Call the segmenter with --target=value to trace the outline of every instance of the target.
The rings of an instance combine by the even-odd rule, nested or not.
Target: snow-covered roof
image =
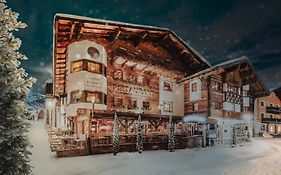
[[[103,23],[114,24],[128,26],[133,27],[131,26],[135,27],[148,28],[160,30],[169,30],[168,28],[154,27],[156,26],[143,25],[127,23],[123,22],[108,20],[95,18],[82,16],[67,14],[61,13],[57,13],[56,12],[55,17],[62,17],[78,19],[83,20],[91,21],[96,22],[101,22]]]
[[[54,32],[54,95],[63,94],[64,89],[66,66],[65,68],[67,47],[70,42],[86,39],[101,39],[108,43],[112,49],[112,53],[116,56],[125,56],[137,62],[161,68],[161,70],[165,70],[173,72],[178,76],[190,75],[210,67],[210,65],[206,59],[185,42],[174,32],[167,28],[133,24],[108,20],[98,19],[74,15],[59,13],[55,15]]]
[[[155,30],[159,30],[168,31],[172,33],[174,35],[187,47],[195,54],[205,63],[210,67],[211,66],[209,62],[198,52],[188,44],[184,41],[183,41],[181,37],[180,37],[173,31],[168,28],[157,27],[153,26],[145,25],[135,24],[122,22],[109,20],[93,18],[89,17],[75,15],[60,13],[56,13],[55,15],[55,19],[57,17],[64,17],[77,19],[90,21],[97,22],[101,22],[105,23],[110,24],[122,25],[130,27],[145,28],[147,28]]]
[[[264,93],[258,95],[260,96],[264,96],[269,94],[269,92],[267,88],[258,75],[255,71],[254,67],[251,64],[247,56],[242,56],[240,57],[234,58],[230,60],[223,62],[212,67],[199,72],[187,77],[180,81],[181,82],[182,82],[193,79],[194,78],[204,76],[208,76],[217,73],[223,73],[228,68],[230,68],[236,65],[245,64],[250,68],[257,80],[256,81],[257,84],[259,85],[260,89],[264,91]]]

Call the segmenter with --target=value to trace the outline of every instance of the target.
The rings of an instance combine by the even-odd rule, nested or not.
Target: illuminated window
[[[129,102],[130,104],[128,108],[131,109],[137,109],[137,99],[132,98],[131,97]]]
[[[122,70],[116,70],[113,75],[113,79],[118,80],[122,80],[123,78],[123,74]]]
[[[123,106],[123,98],[121,97],[114,97],[114,106],[119,107]]]
[[[83,62],[81,59],[80,61],[76,61],[72,62],[71,71],[72,72],[76,72],[84,70],[83,69]]]
[[[164,111],[168,112],[172,112],[173,110],[173,103],[171,102],[164,102]]]
[[[143,101],[143,110],[147,110],[150,109],[150,102],[148,101]]]
[[[71,92],[71,101],[72,103],[81,102],[83,101],[83,92],[81,91],[75,91]]]
[[[197,90],[197,82],[193,83],[191,85],[191,90],[192,92],[196,92]]]
[[[91,92],[86,92],[86,102],[88,102],[92,103],[91,99],[94,95],[95,99],[95,103],[100,104],[102,102],[101,95],[99,93]]]
[[[172,91],[172,83],[170,82],[164,81],[164,90],[167,91]]]
[[[211,104],[212,109],[217,110],[221,110],[222,108],[222,103],[218,102],[213,102],[211,103],[212,105]]]
[[[199,104],[198,103],[194,103],[193,106],[193,111],[197,111],[199,108]]]
[[[100,74],[101,72],[101,65],[98,63],[91,62],[87,62],[88,70],[90,72],[96,73]]]
[[[222,89],[222,84],[218,82],[213,81],[212,84],[212,86],[211,86],[213,90],[217,91],[221,91]]]

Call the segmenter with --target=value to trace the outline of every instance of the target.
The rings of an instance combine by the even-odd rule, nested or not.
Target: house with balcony
[[[280,135],[281,133],[281,87],[270,92],[270,95],[263,97],[257,99],[255,103],[256,108],[255,111],[255,134],[257,135],[261,135],[264,133],[268,133],[272,135]]]

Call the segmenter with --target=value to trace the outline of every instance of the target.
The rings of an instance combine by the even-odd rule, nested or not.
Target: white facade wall
[[[71,92],[77,90],[84,91],[82,90],[95,91],[101,92],[107,95],[107,78],[101,74],[97,74],[86,71],[81,71],[72,73],[70,72],[71,68],[71,62],[83,59],[94,61],[103,65],[107,66],[107,56],[106,51],[103,46],[91,41],[83,40],[84,41],[75,42],[69,45],[67,49],[68,56],[68,60],[67,67],[68,73],[66,79],[66,91],[67,95],[66,110],[66,116],[76,116],[78,108],[90,109],[90,111],[93,107],[92,103],[88,103],[82,102],[70,104],[70,100],[71,96]],[[99,55],[97,58],[93,58],[88,54],[87,49],[90,47],[94,47],[99,50]],[[106,110],[107,106],[103,104],[95,104],[95,109],[102,110]]]
[[[201,92],[202,87],[202,83],[200,79],[195,79],[191,81],[190,84],[190,93],[189,91],[190,95],[190,101],[201,99],[202,95],[202,90]],[[196,83],[197,85],[197,91],[192,92],[192,84],[193,84]]]
[[[159,78],[159,104],[161,105],[160,110],[161,108],[161,114],[168,115],[175,115],[184,116],[184,85],[182,84],[178,84],[175,82],[177,81],[170,78],[161,76]],[[173,104],[173,110],[172,112],[168,112],[164,111],[164,107],[163,106],[164,102],[172,102]],[[165,81],[173,83],[172,84],[172,91],[168,91],[164,90],[164,83]]]

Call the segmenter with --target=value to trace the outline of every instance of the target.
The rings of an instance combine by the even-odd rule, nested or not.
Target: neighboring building
[[[116,113],[121,122],[120,134],[135,135],[135,125],[138,115],[142,115],[142,122],[144,133],[147,134],[155,133],[162,134],[167,134],[167,123],[169,116],[173,116],[174,121],[181,121],[184,114],[184,86],[176,83],[183,78],[210,67],[207,61],[191,48],[182,41],[177,35],[168,29],[122,23],[75,16],[69,15],[59,14],[55,16],[54,32],[54,91],[47,102],[47,107],[51,107],[46,111],[53,116],[48,118],[47,122],[53,127],[64,127],[73,131],[78,135],[91,135],[95,137],[108,135],[112,135],[112,130],[114,113]],[[92,112],[94,108],[94,115]]]
[[[209,137],[217,140],[218,143],[228,143],[232,141],[233,137],[233,126],[235,128],[237,140],[247,139],[252,136],[253,126],[254,98],[261,97],[267,95],[268,91],[255,72],[253,68],[249,63],[247,57],[243,57],[231,60],[200,72],[181,80],[185,87],[185,97],[184,101],[185,107],[185,116],[184,121],[189,122],[191,127],[196,129],[202,127],[201,122],[209,123]]]
[[[272,91],[271,92],[269,96],[258,98],[255,102],[256,109],[255,112],[255,134],[257,135],[261,135],[265,132],[274,135],[280,135],[281,133],[281,88],[279,88]]]

